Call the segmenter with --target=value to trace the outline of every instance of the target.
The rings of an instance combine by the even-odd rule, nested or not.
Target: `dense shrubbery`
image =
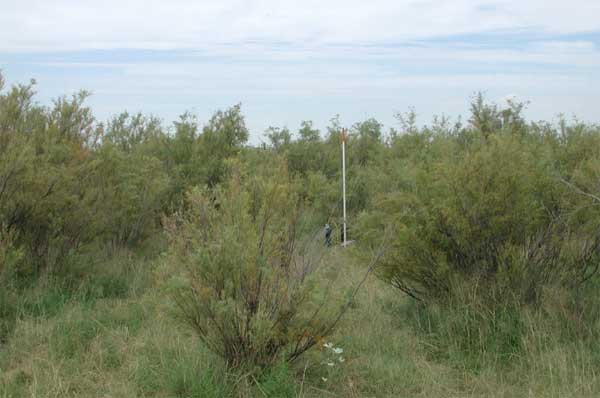
[[[239,106],[215,114],[200,135],[194,119],[185,114],[174,126],[173,135],[155,118],[124,113],[105,123],[98,123],[84,102],[88,94],[84,92],[58,99],[50,106],[43,106],[35,102],[35,82],[5,89],[0,75],[0,342],[4,342],[10,335],[17,319],[28,314],[28,289],[52,292],[57,289],[60,297],[86,300],[101,297],[126,295],[131,288],[127,269],[113,270],[110,265],[111,257],[120,258],[121,248],[128,246],[141,252],[146,240],[157,241],[154,236],[162,232],[161,218],[180,207],[184,192],[194,185],[216,184],[226,177],[228,158],[235,156],[248,137]]]
[[[175,297],[183,320],[192,327],[204,343],[233,367],[246,366],[264,368],[272,365],[281,358],[293,360],[332,333],[340,309],[339,292],[315,292],[315,278],[330,278],[333,270],[321,263],[322,241],[305,233],[306,226],[298,186],[286,173],[276,169],[268,175],[254,176],[249,173],[235,173],[232,180],[211,190],[197,189],[190,192],[185,215],[171,219],[172,260],[175,266],[183,268],[186,282],[176,290]]]
[[[194,120],[185,114],[175,125],[175,134],[168,135],[157,119],[124,113],[105,124],[97,123],[84,103],[87,93],[81,92],[70,99],[60,98],[50,107],[39,106],[34,100],[34,82],[28,85],[19,85],[0,95],[0,223],[2,234],[2,257],[18,252],[24,259],[14,271],[21,276],[36,277],[45,272],[59,271],[68,258],[91,244],[132,245],[157,232],[162,215],[177,208],[185,191],[193,185],[215,185],[225,177],[227,159],[235,155],[248,136],[239,106],[215,114],[200,135]],[[16,267],[16,260],[11,260],[12,267]]]
[[[576,289],[596,272],[599,262],[600,224],[593,196],[593,178],[588,165],[596,162],[597,157],[579,157],[578,164],[564,165],[558,156],[573,139],[568,131],[562,137],[555,131],[536,131],[535,126],[526,126],[519,115],[520,107],[513,106],[503,111],[484,105],[478,97],[474,103],[472,126],[450,133],[423,132],[431,137],[414,148],[420,158],[405,152],[400,160],[404,166],[404,187],[397,191],[382,194],[369,215],[364,217],[364,240],[373,239],[374,226],[386,224],[394,228],[394,238],[380,270],[380,276],[394,286],[417,299],[445,301],[456,294],[466,281],[493,300],[516,296],[522,303],[538,303],[545,287],[558,286]],[[393,145],[414,144],[411,135],[397,138]],[[578,145],[587,145],[583,138]]]
[[[169,128],[156,118],[124,113],[99,124],[85,105],[86,92],[42,106],[34,101],[34,83],[4,89],[0,76],[0,343],[8,341],[19,317],[55,315],[70,299],[90,303],[103,298],[124,298],[137,289],[129,268],[129,251],[140,252],[166,229],[170,240],[169,266],[182,272],[174,282],[179,314],[196,332],[202,342],[232,367],[267,368],[282,359],[293,360],[312,346],[319,345],[348,305],[341,292],[323,289],[336,274],[326,264],[318,267],[323,243],[319,230],[328,221],[339,237],[341,199],[339,122],[334,118],[324,135],[307,121],[295,135],[286,128],[269,128],[265,144],[257,149],[246,145],[249,134],[239,105],[217,113],[203,126],[187,112]],[[582,123],[527,123],[522,116],[523,105],[510,103],[504,108],[487,104],[480,95],[474,99],[468,124],[452,123],[446,117],[436,118],[431,126],[418,128],[414,111],[398,115],[400,130],[385,131],[374,118],[356,124],[347,132],[349,232],[360,254],[379,248],[385,231],[385,253],[377,270],[380,280],[419,300],[402,313],[428,345],[431,356],[476,371],[491,364],[504,365],[562,339],[589,351],[600,339],[594,327],[600,320],[594,289],[600,264],[600,128]]]
[[[600,182],[598,170],[600,128],[575,123],[569,127],[564,121],[557,128],[546,124],[528,124],[519,116],[523,107],[512,104],[504,110],[485,104],[480,96],[473,103],[471,123],[466,127],[410,129],[406,134],[393,137],[389,149],[395,165],[387,174],[395,176],[392,189],[378,190],[374,205],[360,216],[361,245],[379,241],[384,226],[393,231],[386,254],[378,271],[381,279],[419,301],[404,308],[402,316],[424,340],[426,349],[434,359],[471,372],[518,367],[535,368],[541,354],[558,347],[567,340],[586,352],[600,340],[595,328],[599,321],[597,295],[591,294],[598,282],[596,274],[600,265],[600,227],[599,200]],[[600,364],[594,359],[590,359],[595,367]]]

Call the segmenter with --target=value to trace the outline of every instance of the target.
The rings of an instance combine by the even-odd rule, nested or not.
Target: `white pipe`
[[[347,233],[346,202],[346,175],[345,152],[345,133],[343,127],[341,133],[342,139],[342,177],[343,199],[343,246],[345,247],[347,243],[347,238],[346,231]]]

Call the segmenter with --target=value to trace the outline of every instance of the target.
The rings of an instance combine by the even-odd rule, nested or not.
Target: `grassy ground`
[[[245,375],[227,371],[220,360],[202,348],[191,333],[173,321],[163,281],[167,272],[159,258],[151,261],[120,252],[118,259],[107,264],[103,275],[85,285],[75,294],[65,295],[50,282],[21,300],[18,319],[7,342],[0,346],[0,398],[19,397],[359,397],[600,397],[600,348],[559,334],[534,316],[522,316],[519,322],[520,334],[511,355],[501,358],[486,350],[495,347],[494,336],[503,339],[501,329],[505,318],[500,318],[491,340],[482,338],[485,330],[467,327],[482,343],[474,353],[466,351],[460,327],[447,332],[448,320],[438,313],[423,314],[407,299],[374,278],[369,279],[331,341],[335,346],[343,349],[343,353],[336,354],[327,349],[312,351],[292,366],[280,366],[254,381]],[[345,270],[337,283],[343,289],[361,279],[363,269],[339,249],[333,249],[326,260]],[[588,326],[598,329],[600,324]]]

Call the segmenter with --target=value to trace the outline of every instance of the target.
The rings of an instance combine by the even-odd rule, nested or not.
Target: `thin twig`
[[[581,195],[585,196],[592,199],[597,202],[600,203],[600,197],[585,191],[563,178],[558,179],[566,185]]]

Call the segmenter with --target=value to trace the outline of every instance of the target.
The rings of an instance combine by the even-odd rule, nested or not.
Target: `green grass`
[[[221,360],[202,347],[192,333],[173,320],[164,283],[166,270],[157,256],[151,264],[147,259],[128,258],[113,259],[114,264],[129,264],[127,272],[106,271],[110,278],[94,282],[94,286],[68,291],[52,284],[30,290],[14,305],[15,296],[7,297],[5,303],[13,302],[12,310],[4,312],[13,320],[4,343],[0,343],[0,397],[359,397],[600,397],[600,324],[596,315],[584,312],[572,320],[573,304],[556,292],[539,312],[507,307],[488,314],[474,304],[455,308],[420,307],[374,278],[369,279],[337,331],[328,341],[343,349],[343,354],[334,355],[326,349],[314,349],[292,366],[280,365],[262,374],[252,376],[227,369]],[[344,269],[334,288],[344,291],[362,277],[363,269],[341,250],[333,249],[326,260]],[[113,287],[110,277],[119,280]]]

